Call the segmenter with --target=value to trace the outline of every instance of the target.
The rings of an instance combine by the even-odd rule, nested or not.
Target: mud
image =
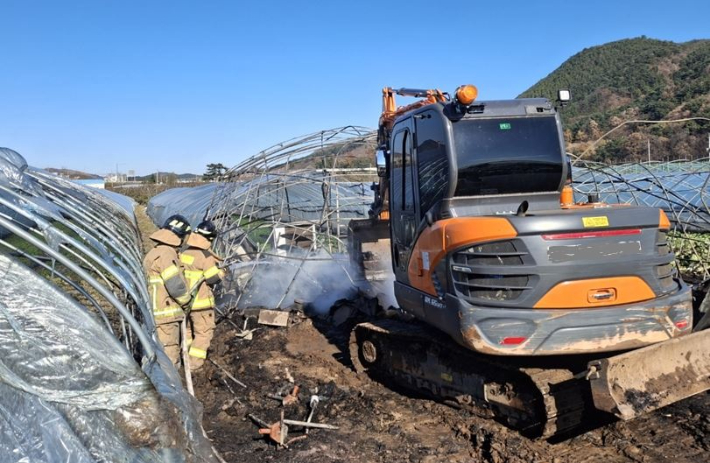
[[[591,430],[557,443],[530,440],[492,421],[389,387],[353,370],[347,352],[351,321],[334,328],[326,320],[305,318],[289,328],[258,327],[250,341],[237,335],[244,320],[238,317],[218,324],[210,358],[248,386],[242,389],[213,364],[208,363],[194,377],[197,398],[204,404],[204,425],[208,435],[227,462],[419,462],[423,463],[442,462],[557,462],[701,462],[710,460],[710,394],[704,393],[628,422],[606,420],[607,424],[590,423]],[[305,420],[309,413],[308,403],[312,394],[321,398],[312,421],[340,426],[338,430],[311,430],[307,437],[293,441],[286,450],[258,434],[259,426],[246,416],[252,414],[269,423],[277,422],[283,409],[286,419]],[[269,395],[289,393],[295,384],[300,386],[298,403],[284,407]],[[301,427],[291,426],[286,440],[305,435]]]

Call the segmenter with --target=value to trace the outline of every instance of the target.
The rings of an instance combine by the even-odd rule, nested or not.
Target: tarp
[[[149,200],[146,211],[149,216],[157,226],[162,226],[168,217],[175,214],[183,215],[190,222],[193,227],[200,223],[203,219],[212,199],[214,192],[223,184],[212,183],[195,187],[184,187],[169,189],[155,196]]]

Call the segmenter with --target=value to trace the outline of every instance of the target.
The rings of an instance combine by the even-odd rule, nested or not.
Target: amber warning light
[[[478,92],[476,87],[472,85],[463,85],[458,87],[456,91],[456,98],[457,102],[463,105],[468,105],[472,104],[475,100],[477,96]]]

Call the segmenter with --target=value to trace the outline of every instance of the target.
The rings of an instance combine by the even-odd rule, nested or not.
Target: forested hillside
[[[63,168],[45,168],[45,170],[52,173],[66,178],[73,179],[98,179],[103,178],[99,175],[93,174],[75,170]]]
[[[558,89],[567,88],[571,90],[573,101],[563,110],[568,150],[578,155],[605,132],[626,120],[648,119],[653,120],[668,120],[695,116],[710,117],[710,40],[698,40],[679,44],[642,37],[614,42],[586,49],[571,57],[556,70],[519,96],[524,97],[543,96],[554,100]],[[589,155],[590,159],[614,162],[647,160],[648,141],[650,141],[652,159],[698,158],[707,154],[709,122],[691,122],[684,124],[668,124],[652,126],[628,125],[603,142]]]

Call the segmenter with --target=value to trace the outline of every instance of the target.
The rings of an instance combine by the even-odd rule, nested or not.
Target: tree
[[[225,174],[227,168],[221,163],[211,163],[207,165],[206,171],[203,175],[203,180],[208,181],[212,181]]]
[[[178,179],[177,174],[173,173],[169,173],[161,177],[161,181],[167,185],[172,186],[176,184]]]
[[[587,134],[584,130],[580,129],[575,133],[574,138],[574,140],[580,142],[588,141],[589,139]]]
[[[596,140],[602,136],[602,133],[599,127],[599,125],[594,119],[590,119],[588,127],[589,139],[593,141]]]
[[[568,128],[567,127],[564,131],[564,137],[565,143],[572,143],[573,135],[572,136],[572,131]]]
[[[594,161],[609,163],[618,163],[625,158],[626,154],[623,141],[620,139],[612,139],[610,140],[606,139],[598,145],[595,151]]]

